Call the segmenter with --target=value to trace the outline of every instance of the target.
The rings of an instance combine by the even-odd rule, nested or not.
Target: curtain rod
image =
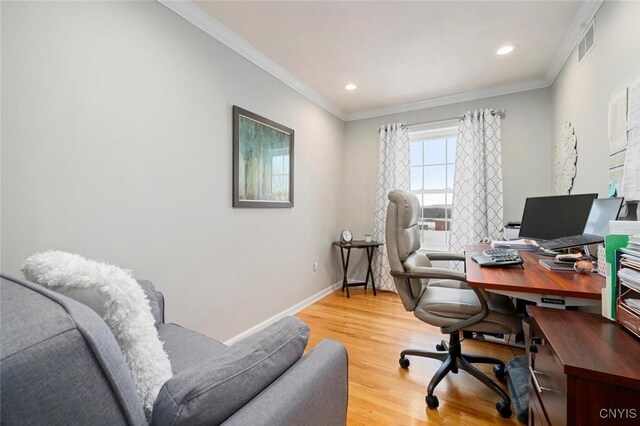
[[[459,116],[458,116],[439,120],[419,123],[415,123],[406,125],[407,127],[411,127],[423,125],[428,124],[435,124],[443,122],[455,120],[459,120],[464,118],[464,114]],[[500,109],[498,110],[491,110],[491,114],[495,116],[496,114],[500,115],[501,118],[504,118],[505,114],[505,110],[504,109]]]

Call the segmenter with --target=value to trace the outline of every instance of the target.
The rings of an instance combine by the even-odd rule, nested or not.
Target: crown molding
[[[267,57],[245,40],[208,14],[190,0],[155,0],[163,5],[282,82],[340,119],[344,121],[351,121],[441,106],[548,87],[552,84],[586,30],[586,26],[596,15],[604,0],[586,0],[578,11],[543,78],[517,82],[493,87],[386,107],[376,108],[348,114],[313,89]]]
[[[191,1],[171,0],[156,0],[172,11],[248,60],[329,112],[344,121],[346,114],[341,109],[267,57],[245,40],[216,20]]]
[[[345,121],[351,121],[417,110],[476,100],[503,95],[544,88],[550,86],[546,79],[536,79],[518,82],[471,91],[414,102],[386,107],[372,109],[360,112],[347,114]]]
[[[568,29],[566,34],[551,62],[545,74],[546,79],[551,86],[580,40],[584,35],[588,28],[588,24],[592,21],[605,0],[586,0],[581,6]]]

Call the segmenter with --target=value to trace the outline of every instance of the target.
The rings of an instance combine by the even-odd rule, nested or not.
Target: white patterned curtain
[[[385,242],[386,211],[388,203],[388,194],[395,189],[410,189],[410,168],[409,139],[408,128],[403,124],[395,123],[382,126],[379,130],[379,149],[376,200],[374,223],[374,241]],[[392,278],[389,274],[390,268],[385,244],[375,251],[372,268],[377,287],[383,290],[396,291]]]
[[[452,218],[450,241],[450,251],[461,252],[467,244],[477,243],[483,239],[499,239],[503,225],[503,194],[501,160],[501,113],[488,109],[483,109],[466,113],[460,121],[458,127],[453,195]]]

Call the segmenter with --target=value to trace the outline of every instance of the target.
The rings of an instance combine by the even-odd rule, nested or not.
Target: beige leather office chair
[[[459,332],[464,331],[511,334],[520,332],[521,322],[511,301],[508,297],[470,288],[465,283],[467,277],[464,273],[448,269],[432,267],[431,260],[464,260],[464,254],[446,253],[427,253],[419,251],[420,243],[418,224],[420,205],[417,196],[406,190],[394,190],[389,195],[386,226],[386,246],[392,275],[404,307],[422,321],[441,328],[442,333],[450,335],[448,345],[444,340],[436,346],[436,352],[414,349],[403,350],[399,360],[401,368],[408,368],[410,363],[407,356],[417,356],[438,359],[442,364],[429,383],[426,398],[428,408],[436,408],[439,404],[437,397],[433,394],[436,386],[449,372],[458,373],[459,368],[466,371],[498,394],[503,399],[495,404],[502,417],[511,417],[510,399],[503,389],[489,377],[471,364],[476,363],[495,364],[494,372],[501,381],[504,377],[504,363],[494,358],[461,353]]]

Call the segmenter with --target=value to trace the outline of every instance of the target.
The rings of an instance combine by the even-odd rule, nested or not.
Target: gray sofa
[[[1,424],[91,425],[150,424],[179,424],[176,418],[162,418],[166,410],[158,407],[159,396],[152,413],[145,414],[123,356],[112,333],[100,317],[87,307],[73,300],[34,284],[3,276],[1,280],[0,356]],[[323,340],[236,411],[223,414],[221,421],[211,421],[207,415],[191,417],[189,424],[266,425],[344,425],[346,421],[347,399],[347,355],[343,346],[336,341]],[[278,331],[274,325],[230,347],[190,330],[164,322],[164,297],[147,281],[139,281],[150,302],[160,337],[169,356],[174,376],[165,386],[184,372],[201,369],[204,377],[211,360],[232,353],[236,345],[249,345]],[[307,327],[297,319],[289,318],[284,322],[287,327]],[[240,386],[231,393],[242,396],[243,390]],[[190,408],[206,411],[201,404]],[[220,412],[220,406],[210,408]]]

